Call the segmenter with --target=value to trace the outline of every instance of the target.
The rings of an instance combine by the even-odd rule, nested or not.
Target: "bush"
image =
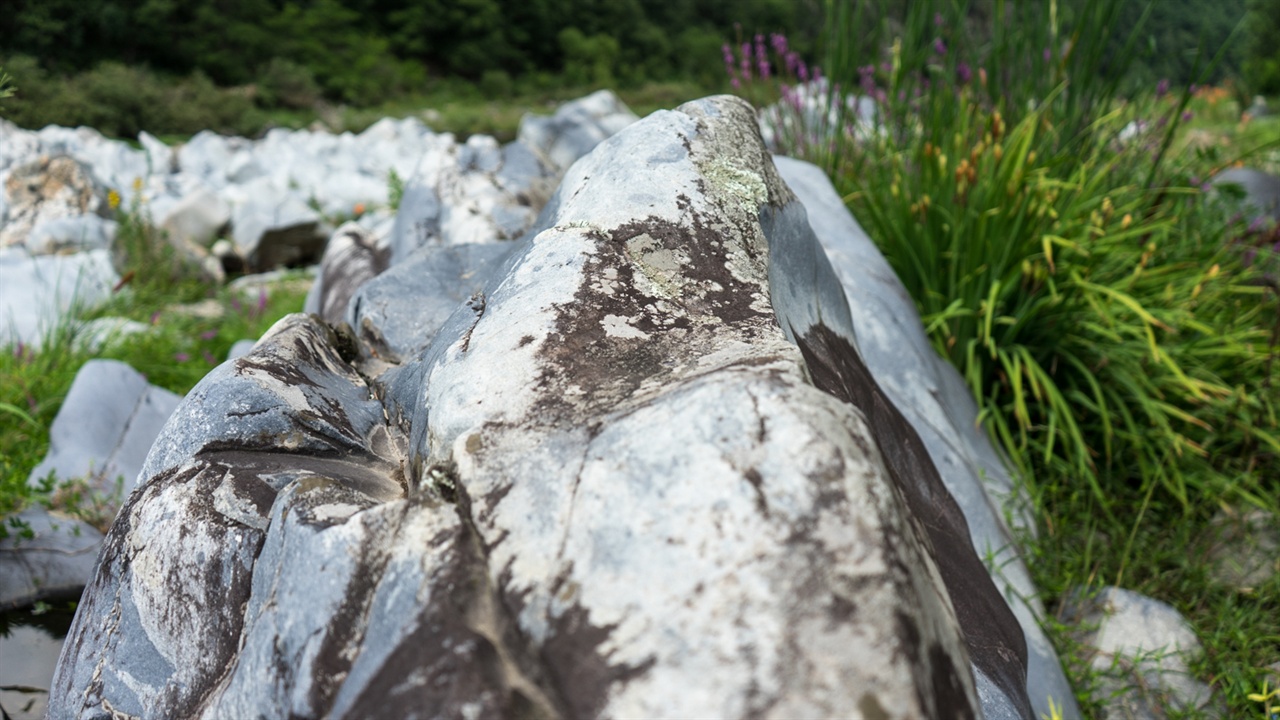
[[[1226,241],[1241,228],[1205,202],[1188,177],[1211,170],[1166,163],[1166,152],[1190,95],[1177,98],[1161,90],[1147,103],[1117,105],[1114,82],[1100,68],[1124,55],[1103,47],[1087,28],[1107,27],[1118,3],[1092,1],[1073,4],[1077,33],[1030,5],[1018,20],[1019,32],[1005,34],[1012,18],[993,17],[987,54],[964,29],[972,21],[945,3],[918,3],[897,17],[883,4],[878,27],[863,5],[836,18],[844,36],[863,40],[831,51],[832,78],[875,101],[875,119],[854,117],[826,84],[809,85],[811,100],[784,83],[779,91],[789,118],[780,137],[789,148],[828,166],[850,195],[855,211],[915,299],[937,350],[961,370],[980,405],[982,419],[1022,474],[1042,486],[1083,482],[1106,509],[1115,491],[1162,488],[1185,511],[1203,497],[1258,500],[1280,450],[1280,431],[1273,417],[1280,400],[1266,380],[1275,307],[1264,302],[1257,274]],[[754,85],[773,68],[809,73],[776,37],[772,57],[759,37],[725,59],[739,84]],[[1124,144],[1117,139],[1126,123],[1144,119],[1154,129]],[[1072,51],[1058,54],[1055,37],[1072,37]]]
[[[310,69],[290,60],[276,57],[272,59],[259,73],[258,87],[259,91],[258,99],[264,106],[303,109],[311,108],[320,99],[320,87]]]
[[[590,85],[594,87],[606,87],[614,84],[614,72],[620,51],[620,47],[617,40],[607,35],[597,35],[587,36],[575,27],[570,27],[561,31],[557,37],[564,59],[564,75],[567,82],[572,85]]]

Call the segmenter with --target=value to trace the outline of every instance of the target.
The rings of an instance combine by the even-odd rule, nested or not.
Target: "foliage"
[[[1242,122],[1216,104],[1225,93],[1172,92],[1166,82],[1123,98],[1121,80],[1146,31],[1136,20],[1119,46],[1109,39],[1125,0],[1059,0],[1047,3],[832,2],[823,74],[801,62],[781,36],[725,46],[723,60],[740,92],[759,104],[775,103],[766,115],[779,149],[824,164],[917,303],[934,348],[959,369],[980,404],[980,419],[1026,484],[1042,525],[1042,539],[1031,541],[1033,574],[1050,601],[1081,585],[1118,584],[1173,602],[1190,618],[1209,649],[1202,672],[1215,679],[1236,712],[1248,712],[1277,633],[1275,603],[1252,603],[1208,580],[1209,561],[1193,549],[1215,510],[1227,505],[1278,509],[1279,397],[1272,379],[1278,329],[1276,227],[1243,214],[1227,193],[1212,193],[1203,180],[1248,152],[1280,147],[1266,119]],[[1232,125],[1237,150],[1181,132],[1195,108]],[[1199,79],[1209,77],[1225,52],[1191,63]],[[1057,632],[1058,647],[1071,659],[1070,637]]]
[[[216,0],[121,2],[117,0],[11,0],[0,19],[0,56],[21,54],[38,58],[43,68],[54,73],[85,71],[107,61],[152,68],[159,72],[183,77],[199,69],[221,86],[253,83],[271,70],[272,59],[286,60],[309,71],[329,99],[365,105],[381,102],[420,85],[429,76],[455,76],[477,81],[490,71],[502,71],[515,78],[542,72],[560,72],[595,83],[606,66],[612,78],[625,83],[705,77],[719,43],[715,39],[730,31],[735,20],[748,29],[783,28],[808,42],[822,25],[818,0],[746,0],[729,5],[708,0],[565,0],[448,0]],[[572,28],[581,34],[564,43],[562,34]]]
[[[1248,31],[1244,65],[1245,74],[1255,92],[1269,94],[1280,94],[1280,0],[1249,0],[1246,24]]]
[[[1163,78],[1180,86],[1206,81],[1218,82],[1239,72],[1244,55],[1242,43],[1231,36],[1245,15],[1245,0],[1160,0],[1152,4],[1142,0],[1124,0],[1117,24],[1111,28],[1110,39],[1114,46],[1122,46],[1150,4],[1150,11],[1137,37],[1134,56],[1126,71],[1129,87],[1153,86]],[[1222,65],[1206,78],[1199,75],[1197,64],[1202,66],[1213,53],[1224,45],[1228,46]]]
[[[254,108],[252,100],[241,90],[217,88],[203,73],[195,73],[181,81],[163,78],[141,67],[106,62],[85,73],[69,78],[52,77],[31,57],[14,55],[5,64],[19,90],[5,105],[6,117],[20,126],[36,128],[51,124],[67,126],[89,125],[109,136],[135,137],[142,130],[170,134],[193,134],[203,128],[230,134],[249,134],[262,125],[263,118]]]

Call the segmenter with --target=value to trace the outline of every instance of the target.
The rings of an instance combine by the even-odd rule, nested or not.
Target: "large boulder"
[[[73,309],[91,307],[108,298],[119,277],[113,269],[109,251],[100,249],[68,255],[33,256],[21,248],[0,248],[0,345],[19,343],[36,346],[66,322]]]
[[[114,507],[135,488],[145,457],[162,428],[181,400],[180,396],[148,383],[144,376],[125,363],[116,360],[94,359],[84,364],[78,372],[50,429],[50,448],[45,458],[31,472],[27,482],[34,487],[51,475],[56,481],[82,480],[91,492],[108,500]]]
[[[0,538],[0,612],[28,606],[38,601],[78,598],[86,581],[93,573],[103,536],[100,531],[83,520],[51,512],[40,506],[33,506],[5,519],[4,532]]]
[[[561,172],[588,153],[599,143],[636,121],[637,117],[611,90],[600,90],[590,95],[560,106],[552,116],[540,116],[529,114],[522,118],[518,131],[518,141],[538,155],[545,163]]]
[[[4,185],[7,207],[7,216],[0,228],[0,248],[25,244],[33,229],[41,223],[89,214],[96,214],[106,218],[111,213],[105,188],[94,177],[90,167],[67,155],[41,157],[14,168],[9,172]]]
[[[798,201],[769,159],[749,105],[721,96],[655,114],[606,140],[572,168],[528,234],[489,257],[412,251],[394,261],[445,267],[434,279],[414,285],[412,273],[375,292],[379,276],[355,289],[345,306],[361,333],[304,314],[285,317],[246,355],[218,367],[187,396],[148,455],[139,486],[113,526],[70,633],[50,697],[51,717],[97,717],[106,712],[163,717],[824,716],[887,718],[1030,717],[1025,633],[973,548],[968,524],[921,435],[868,367],[844,287]],[[449,316],[424,313],[415,338],[395,323],[426,303]],[[396,338],[404,359],[385,357],[366,337]],[[330,319],[342,304],[320,301]]]

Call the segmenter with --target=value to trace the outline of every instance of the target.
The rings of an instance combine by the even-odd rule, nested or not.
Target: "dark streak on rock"
[[[796,339],[816,386],[862,410],[896,488],[901,491],[911,513],[925,528],[929,548],[939,569],[956,612],[972,661],[1005,692],[1024,717],[1034,717],[1026,692],[1027,650],[1022,630],[972,546],[966,520],[943,483],[918,434],[880,388],[852,345],[821,323]],[[934,682],[951,682],[945,675],[933,677]],[[945,694],[952,691],[934,686],[934,691]]]
[[[755,467],[747,469],[744,473],[744,477],[751,485],[754,491],[756,498],[756,508],[764,517],[768,518],[770,514],[766,497],[763,490],[763,479],[760,473]]]
[[[539,381],[542,391],[537,414],[553,419],[572,418],[617,408],[631,399],[644,381],[678,372],[683,362],[692,360],[693,347],[701,354],[718,344],[717,337],[753,338],[776,324],[772,312],[760,312],[751,307],[760,286],[737,279],[728,269],[727,235],[706,225],[684,197],[681,204],[689,216],[677,224],[653,216],[617,227],[606,235],[595,233],[596,251],[587,256],[580,285],[573,301],[558,308],[558,321],[538,352],[545,360]],[[652,252],[681,261],[671,278],[683,287],[678,297],[662,298],[643,291],[639,284],[647,260],[634,256],[627,243],[643,235],[650,239]],[[604,328],[607,315],[624,318],[632,329],[647,334],[647,339],[610,336]],[[592,389],[588,394],[566,401],[566,390],[573,386]],[[678,306],[681,311],[663,310],[664,306]],[[605,278],[606,269],[615,272],[611,280]]]

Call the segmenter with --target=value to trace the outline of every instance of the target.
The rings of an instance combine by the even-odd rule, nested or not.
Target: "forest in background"
[[[736,45],[758,33],[782,33],[807,61],[822,62],[826,0],[424,0],[9,0],[0,16],[0,66],[11,75],[18,92],[5,108],[5,116],[22,126],[91,125],[110,135],[133,137],[142,128],[158,134],[185,134],[203,128],[252,135],[274,120],[262,111],[310,110],[325,102],[367,108],[429,92],[500,99],[566,89],[633,88],[647,83],[680,81],[698,93],[727,89],[721,49],[726,42]],[[1182,87],[1196,82],[1231,82],[1238,97],[1280,93],[1280,0],[1161,0],[1152,4],[1124,82],[1133,91],[1152,88],[1162,78]],[[1119,48],[1143,15],[1147,0],[1125,0],[1123,20],[1112,29]],[[969,15],[978,27],[1001,0],[968,0]],[[1091,0],[1055,0],[1063,24],[1069,28],[1075,8]],[[1224,44],[1228,48],[1219,67],[1208,77],[1199,72]]]

